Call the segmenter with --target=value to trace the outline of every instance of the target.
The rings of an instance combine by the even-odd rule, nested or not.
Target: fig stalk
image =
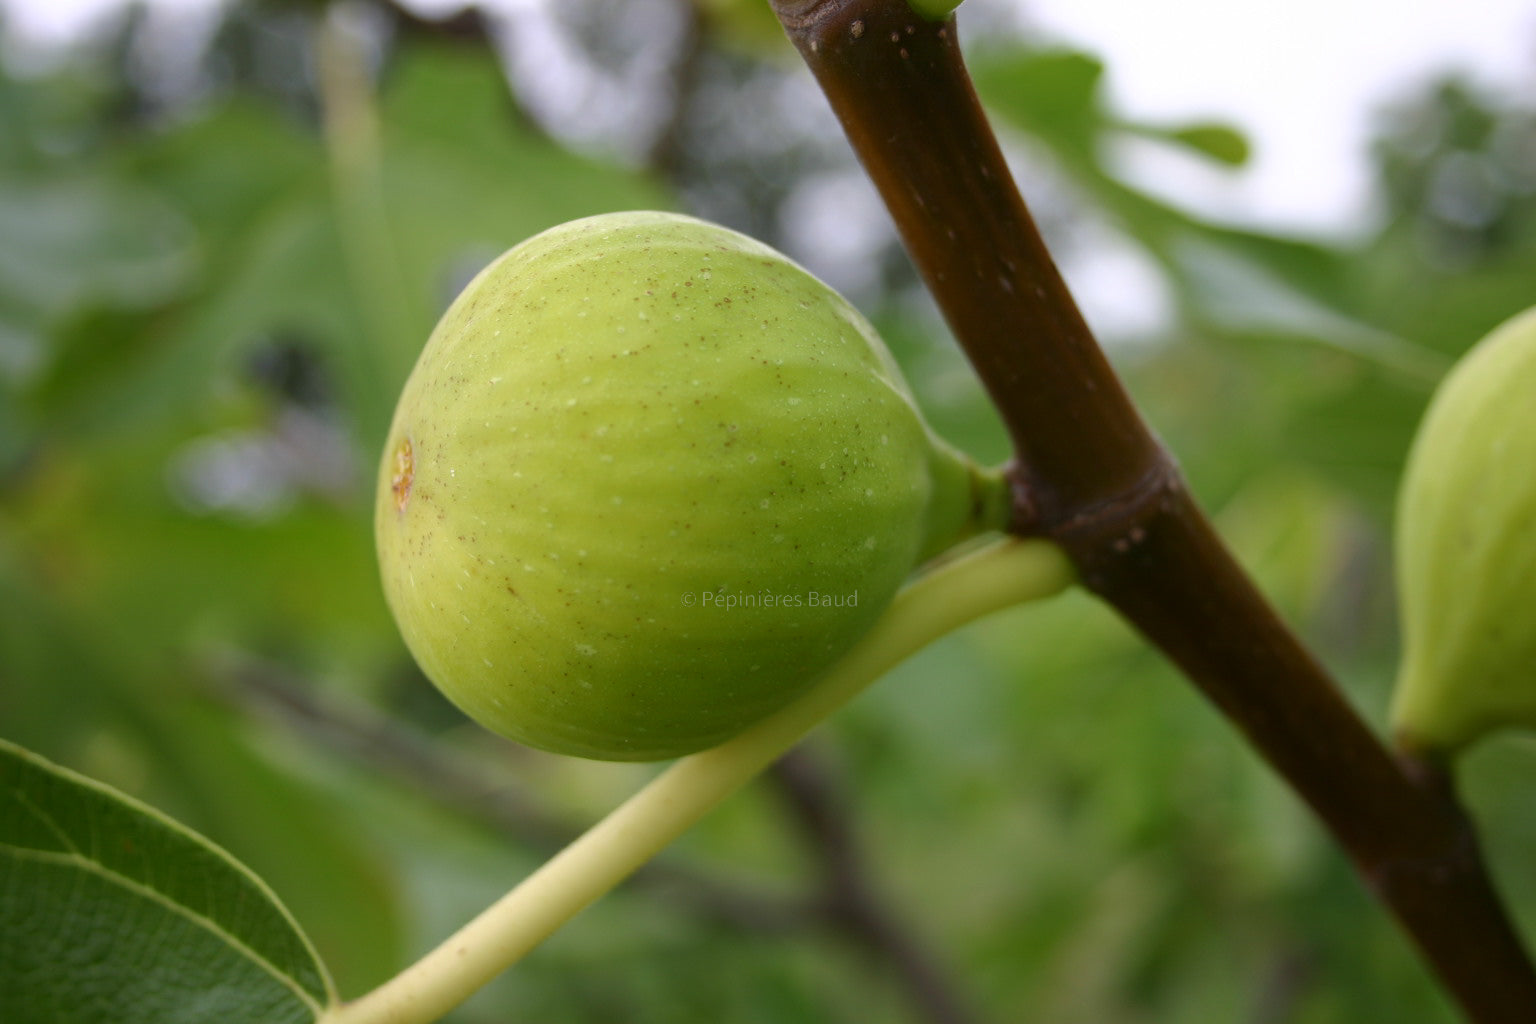
[[[1075,582],[1071,567],[1058,548],[1046,541],[1005,538],[928,567],[899,594],[876,622],[808,691],[717,747],[681,759],[472,921],[399,975],[359,998],[328,1010],[316,1024],[427,1024],[442,1016],[650,859],[881,675],[935,639],[993,611],[1054,596]]]

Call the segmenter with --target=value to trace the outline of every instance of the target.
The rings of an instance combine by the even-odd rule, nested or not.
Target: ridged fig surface
[[[1406,746],[1426,750],[1454,750],[1498,726],[1536,727],[1536,312],[1534,308],[1501,325],[1464,356],[1435,394],[1412,449],[1399,501],[1397,536],[1399,591],[1405,650],[1393,710],[1394,725]]]
[[[548,750],[605,759],[638,760],[672,757],[718,743],[794,698],[865,631],[919,561],[1002,515],[1000,484],[931,436],[874,329],[846,302],[786,257],[744,236],[684,216],[633,212],[591,218],[554,228],[510,250],[476,277],[442,317],[401,395],[381,467],[375,530],[386,595],[408,645],[426,674],[465,712],[495,731]]]

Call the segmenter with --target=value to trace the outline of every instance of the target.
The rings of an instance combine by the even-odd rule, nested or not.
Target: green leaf
[[[961,0],[908,0],[909,7],[921,17],[934,22],[942,21],[949,17],[955,9],[959,7]]]
[[[148,807],[0,739],[0,1019],[41,1024],[169,1024],[216,1021],[226,1024],[286,1024],[313,1021],[334,998],[330,981],[305,937],[263,882],[216,847]]]
[[[1251,146],[1246,135],[1234,126],[1218,122],[1194,122],[1170,127],[1143,125],[1129,125],[1128,131],[1188,150],[1230,167],[1240,167],[1246,165],[1251,155]]]
[[[1089,153],[1106,122],[1101,93],[1104,64],[1090,55],[1072,50],[1015,50],[1003,53],[979,55],[972,65],[972,75],[989,108],[1006,121],[1040,138],[1054,148],[1067,150],[1081,156]]]
[[[1363,362],[1399,375],[1407,383],[1425,391],[1446,371],[1444,357],[1402,337],[1341,313],[1287,283],[1258,262],[1247,260],[1232,247],[1208,244],[1192,237],[1173,249],[1181,279],[1201,317],[1232,335],[1257,334],[1294,337],[1345,352]]]

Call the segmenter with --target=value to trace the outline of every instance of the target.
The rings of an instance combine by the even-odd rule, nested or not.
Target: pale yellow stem
[[[655,855],[880,675],[928,643],[989,612],[1055,594],[1074,582],[1074,571],[1059,550],[1045,541],[1002,540],[937,566],[907,586],[872,629],[811,691],[783,710],[717,747],[679,760],[435,950],[369,994],[326,1011],[317,1024],[430,1024],[452,1009]]]
[[[378,404],[381,397],[394,395],[432,329],[432,315],[409,285],[398,241],[390,229],[390,206],[385,187],[385,154],[377,99],[363,44],[355,28],[347,25],[346,11],[337,5],[321,24],[316,40],[323,133],[332,187],[332,202],[346,278],[352,289],[366,342],[344,349],[345,357],[354,363],[353,372],[368,385],[357,388],[362,437],[382,439],[392,408]]]

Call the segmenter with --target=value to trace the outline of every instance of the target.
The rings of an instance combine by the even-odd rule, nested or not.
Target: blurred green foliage
[[[529,234],[570,217],[633,207],[688,208],[787,245],[803,189],[854,172],[804,73],[754,27],[654,0],[655,38],[630,49],[621,88],[644,98],[652,144],[617,154],[544,117],[526,74],[505,75],[481,18],[433,24],[383,5],[353,5],[329,22],[302,5],[234,6],[173,93],[145,80],[141,18],[48,68],[0,76],[0,730],[7,737],[143,798],[223,844],[270,882],[314,939],[345,995],[361,993],[446,934],[543,859],[558,835],[603,813],[652,769],[568,761],[510,747],[466,724],[419,678],[392,629],[375,581],[369,520],[376,453],[396,391],[439,309],[483,262]],[[1454,1018],[1401,939],[1303,810],[1177,676],[1087,597],[995,617],[910,661],[810,742],[816,789],[852,830],[834,845],[774,775],[679,843],[661,877],[628,888],[589,912],[454,1016],[455,1021],[930,1021],[909,965],[836,913],[841,855],[922,950],[921,962],[982,1021],[1440,1023]],[[1173,313],[1153,336],[1112,350],[1129,384],[1243,558],[1371,720],[1380,722],[1395,658],[1388,533],[1392,495],[1411,431],[1440,372],[1487,329],[1536,298],[1536,110],[1452,81],[1427,83],[1381,121],[1377,227],[1349,241],[1300,239],[1212,222],[1125,183],[1108,154],[1129,137],[1237,168],[1248,146],[1229,125],[1131,125],[1107,106],[1098,60],[989,32],[974,72],[1002,130],[1043,176],[1035,208],[1067,249],[1079,224],[1100,224],[1155,265]],[[880,240],[860,304],[882,325],[940,432],[984,458],[1007,457],[998,423],[881,225],[853,227]],[[1504,886],[1528,932],[1536,929],[1536,746],[1506,737],[1474,755],[1464,780]],[[601,3],[563,8],[571,47],[603,54]],[[575,65],[545,87],[602,97]]]

